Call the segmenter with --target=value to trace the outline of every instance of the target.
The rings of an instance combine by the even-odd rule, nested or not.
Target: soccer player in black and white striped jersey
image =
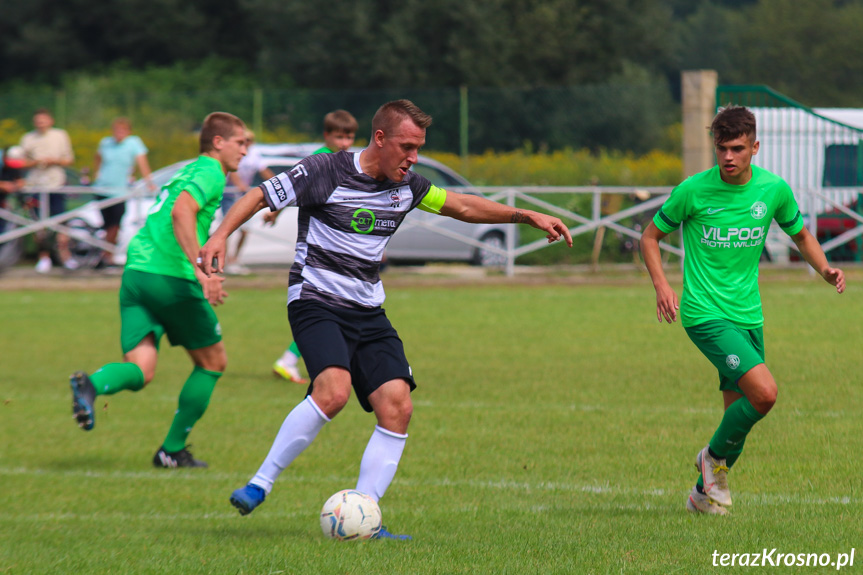
[[[571,248],[573,240],[565,224],[559,218],[494,202],[478,196],[449,192],[432,185],[427,179],[411,171],[432,119],[409,100],[396,100],[383,105],[373,117],[371,143],[362,151],[312,155],[241,197],[200,252],[201,269],[208,275],[223,268],[227,237],[256,212],[267,207],[274,211],[293,205],[299,206],[297,254],[289,276],[288,313],[293,334],[303,356],[312,382],[307,397],[289,413],[260,469],[246,486],[234,491],[230,501],[245,516],[263,502],[280,473],[312,442],[322,427],[345,407],[353,388],[363,409],[376,415],[377,423],[361,462],[357,490],[379,501],[393,479],[404,448],[413,408],[410,393],[416,386],[401,341],[381,307],[385,296],[378,271],[385,246],[408,212],[415,208],[472,223],[524,223],[546,232],[549,243],[563,238]],[[405,538],[382,529],[380,537]]]

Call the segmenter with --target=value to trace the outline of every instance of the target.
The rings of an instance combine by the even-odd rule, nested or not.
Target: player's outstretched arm
[[[838,293],[843,293],[845,289],[845,278],[844,273],[841,269],[831,267],[820,245],[815,237],[804,227],[801,231],[791,237],[797,246],[806,262],[821,275],[824,280],[836,287]]]
[[[227,247],[227,238],[254,214],[267,206],[261,187],[255,187],[242,196],[231,208],[225,216],[221,224],[200,250],[196,260],[199,268],[208,277],[214,272],[222,272],[225,263]]]
[[[195,264],[197,255],[199,251],[199,245],[197,235],[197,214],[199,210],[199,206],[197,202],[189,193],[184,191],[179,195],[171,213],[174,234],[178,243],[195,270],[196,279],[201,283],[205,298],[214,306],[223,303],[227,294],[222,287],[223,278],[218,276],[205,276]]]
[[[549,244],[564,238],[569,248],[573,245],[571,235],[567,227],[559,218],[531,210],[520,209],[495,202],[482,197],[469,194],[464,194],[447,191],[446,201],[440,211],[441,215],[472,223],[524,223],[546,232]]]
[[[660,231],[652,221],[643,233],[640,244],[643,259],[650,275],[656,292],[656,314],[660,324],[664,319],[670,324],[676,320],[679,307],[679,301],[677,295],[669,284],[663,270],[659,243],[667,234]]]
[[[276,221],[282,210],[278,210],[265,213],[263,217],[263,225],[265,226],[269,224],[273,228],[275,225]],[[265,166],[260,168],[259,172],[264,182],[271,179],[276,176],[271,169]]]

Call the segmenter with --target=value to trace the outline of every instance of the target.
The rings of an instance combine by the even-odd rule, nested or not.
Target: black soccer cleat
[[[153,457],[153,465],[157,468],[176,468],[180,467],[193,468],[208,468],[208,463],[195,459],[188,449],[191,446],[186,446],[181,450],[174,452],[166,452],[162,446]]]
[[[72,411],[79,427],[86,431],[92,430],[95,424],[94,415],[94,404],[96,396],[96,391],[87,373],[81,371],[77,371],[70,376],[70,385],[72,393]]]

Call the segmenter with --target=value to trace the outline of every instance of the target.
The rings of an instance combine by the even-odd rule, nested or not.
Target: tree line
[[[164,67],[216,57],[233,63],[230,82],[242,79],[272,88],[349,89],[468,87],[540,87],[603,83],[642,77],[663,77],[675,91],[680,70],[702,68],[718,69],[721,83],[766,84],[818,106],[855,106],[863,100],[863,47],[857,38],[863,26],[863,0],[435,0],[332,0],[325,2],[287,2],[283,0],[37,0],[2,0],[0,27],[0,85],[13,81],[57,85],[73,72],[97,75],[118,66],[133,69]]]
[[[566,140],[576,146],[644,150],[678,114],[680,71],[684,69],[717,69],[721,84],[765,84],[807,105],[863,107],[863,45],[856,38],[863,26],[863,0],[434,0],[330,0],[326,2],[294,2],[282,0],[35,0],[0,0],[0,95],[37,87],[66,89],[85,85],[107,91],[156,91],[175,92],[264,89],[379,94],[467,87],[484,110],[474,123],[492,147],[512,149],[526,142],[558,148]],[[498,124],[510,131],[497,142]],[[597,106],[610,121],[597,122]]]

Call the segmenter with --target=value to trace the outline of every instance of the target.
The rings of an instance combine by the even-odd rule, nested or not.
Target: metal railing
[[[518,201],[540,211],[558,216],[564,221],[571,220],[577,223],[569,229],[573,237],[607,228],[639,241],[642,230],[620,224],[622,220],[641,214],[654,212],[661,206],[671,191],[671,187],[610,187],[588,186],[566,187],[523,187],[471,187],[472,191],[480,192],[488,199],[514,206]],[[507,234],[505,249],[487,246],[477,240],[441,227],[436,219],[419,221],[405,221],[401,229],[406,229],[413,226],[421,226],[474,247],[482,248],[506,258],[505,272],[509,277],[515,274],[515,258],[550,247],[544,238],[516,247],[514,234]],[[568,209],[537,196],[586,194],[591,196],[590,213],[584,214]],[[603,195],[633,196],[637,193],[651,195],[650,199],[628,208],[608,213],[603,209]],[[683,255],[682,248],[661,241],[660,248],[679,256]]]
[[[636,225],[636,219],[644,224],[660,208],[671,192],[671,187],[621,187],[577,186],[573,187],[479,187],[470,189],[480,192],[489,199],[512,206],[519,205],[558,216],[565,221],[574,223],[569,229],[573,237],[608,229],[637,241],[641,238],[642,229]],[[13,223],[13,229],[0,234],[0,245],[44,229],[68,234],[76,239],[107,251],[114,251],[116,247],[95,236],[66,226],[65,222],[97,209],[137,198],[154,198],[148,191],[139,189],[127,195],[92,201],[61,214],[49,218],[47,196],[53,192],[79,196],[92,195],[97,191],[93,187],[70,186],[55,190],[37,192],[41,198],[39,217],[28,217],[6,209],[0,209],[0,219]],[[825,242],[822,247],[828,254],[851,241],[863,236],[863,216],[843,204],[844,195],[822,190],[796,191],[802,212],[806,215],[808,228],[817,238],[818,226],[817,209],[825,204],[833,207],[840,213],[854,220],[854,227]],[[505,273],[510,276],[515,274],[515,262],[518,257],[550,247],[544,238],[521,245],[515,245],[515,235],[507,234],[505,247],[500,248],[484,244],[478,240],[442,227],[442,217],[428,220],[405,220],[401,229],[419,226],[474,247],[485,249],[506,258]],[[566,194],[590,195],[589,209],[579,211],[562,206],[549,199]],[[608,201],[615,196],[632,197],[636,195],[646,199],[628,207],[622,207],[623,202]],[[683,258],[684,247],[661,241],[660,249]],[[783,233],[774,238],[774,245],[784,246],[789,249],[797,248]],[[267,241],[279,241],[290,244],[294,239],[267,236]],[[141,225],[144,219],[144,213],[133,213],[129,215]],[[620,206],[623,208],[608,210],[608,204]]]

